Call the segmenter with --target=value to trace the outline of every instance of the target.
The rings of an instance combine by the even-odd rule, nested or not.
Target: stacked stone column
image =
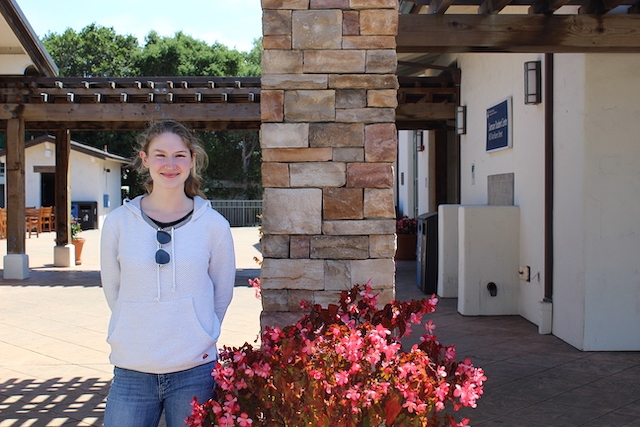
[[[263,0],[263,73],[261,83],[261,142],[263,158],[262,170],[264,191],[262,252],[263,262],[261,273],[263,306],[262,325],[283,325],[300,317],[300,302],[321,303],[337,302],[340,291],[371,281],[383,304],[393,299],[395,287],[395,212],[393,192],[394,177],[393,166],[397,153],[397,134],[395,124],[397,89],[395,40],[398,18],[398,0]]]

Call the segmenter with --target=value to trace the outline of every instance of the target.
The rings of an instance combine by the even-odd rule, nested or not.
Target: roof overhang
[[[476,52],[557,53],[640,53],[640,1],[636,0],[428,0],[407,1],[400,0],[400,11],[398,34],[396,40],[400,61],[403,53],[423,54]]]
[[[3,19],[0,19],[0,75],[24,75],[32,66],[38,75],[48,77],[54,77],[58,75],[58,68],[33,29],[18,6],[15,0],[0,0],[0,12]]]
[[[90,146],[71,140],[70,145],[71,150],[81,153],[103,160],[108,160],[117,162],[123,164],[129,164],[131,160],[113,153]],[[56,144],[56,140],[55,136],[46,134],[30,140],[25,141],[25,149],[36,146],[40,144],[47,143]],[[0,158],[6,156],[6,149],[2,149],[0,152]]]

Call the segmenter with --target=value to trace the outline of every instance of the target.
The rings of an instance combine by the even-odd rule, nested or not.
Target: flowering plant
[[[400,219],[396,220],[396,234],[417,234],[417,218],[410,218],[405,215]]]
[[[349,291],[343,291],[338,305],[331,304],[326,308],[316,305],[295,324],[283,328],[267,327],[262,336],[262,347],[258,349],[249,344],[236,348],[224,347],[212,373],[219,387],[216,398],[201,403],[194,399],[192,414],[186,420],[188,427],[275,426],[324,426],[371,427],[414,426],[419,427],[468,426],[468,418],[457,422],[451,413],[465,406],[476,407],[476,400],[483,394],[484,371],[472,365],[468,359],[463,362],[455,362],[455,347],[441,345],[433,334],[434,324],[429,320],[420,342],[407,351],[402,350],[401,338],[409,335],[413,325],[421,324],[423,315],[435,311],[437,299],[403,302],[394,301],[380,310],[376,308],[377,295],[373,295],[368,283],[362,290],[357,285]]]
[[[79,239],[78,233],[82,232],[82,227],[80,223],[78,218],[71,218],[70,226],[71,240],[75,240]]]

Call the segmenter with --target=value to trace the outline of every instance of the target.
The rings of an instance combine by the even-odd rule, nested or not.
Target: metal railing
[[[211,206],[215,209],[227,219],[232,227],[241,227],[256,226],[260,225],[260,219],[259,217],[262,213],[262,200],[211,200]]]

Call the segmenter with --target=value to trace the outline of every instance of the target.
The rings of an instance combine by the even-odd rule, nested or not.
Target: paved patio
[[[24,281],[0,280],[0,427],[100,426],[112,368],[108,361],[108,347],[104,339],[109,313],[99,285],[98,260],[99,230],[83,231],[86,238],[82,265],[64,269],[52,268],[54,233],[45,233],[27,240],[32,276]],[[437,326],[436,333],[444,344],[455,344],[460,358],[472,357],[474,364],[484,368],[489,379],[477,409],[462,412],[471,419],[471,425],[484,427],[603,426],[640,426],[640,352],[581,352],[551,335],[538,335],[536,326],[517,316],[481,317],[463,317],[456,312],[456,299],[442,299],[432,318]],[[238,274],[234,299],[224,322],[221,343],[232,346],[254,341],[258,335],[260,304],[246,280],[259,274],[253,257],[258,255],[258,228],[234,228]],[[415,261],[399,261],[397,276],[397,298],[404,300],[424,297],[415,284]],[[0,241],[0,258],[6,253],[6,241]]]

